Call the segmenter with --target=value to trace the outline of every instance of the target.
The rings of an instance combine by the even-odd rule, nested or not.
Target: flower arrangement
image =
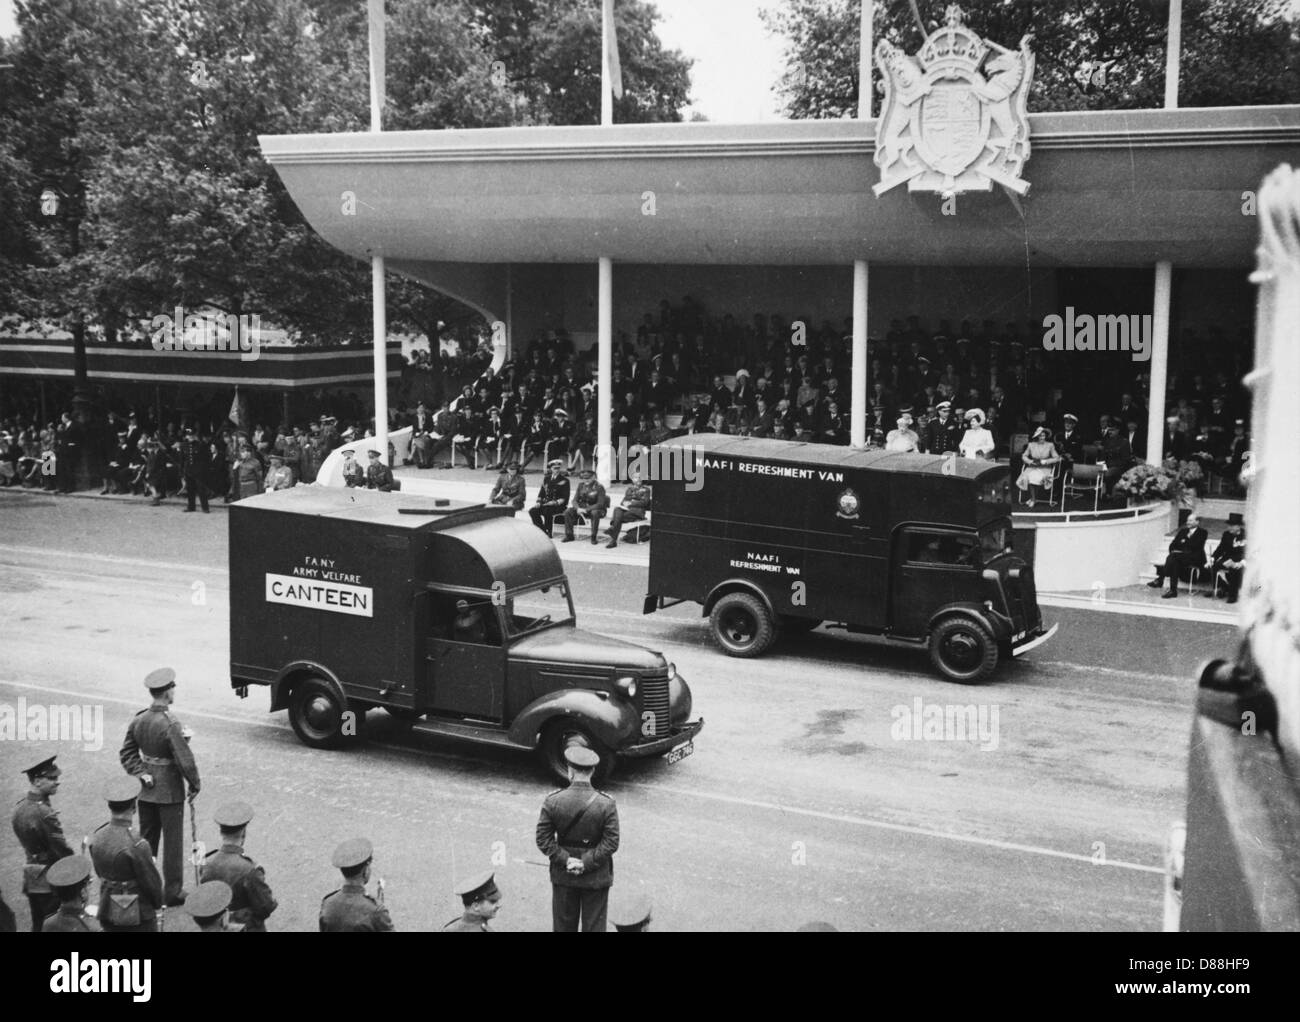
[[[1141,463],[1125,471],[1116,484],[1114,490],[1114,494],[1128,496],[1131,502],[1180,499],[1186,487],[1178,475],[1167,468]]]
[[[1205,481],[1205,475],[1200,463],[1194,460],[1178,461],[1172,457],[1165,460],[1164,467],[1166,471],[1176,475],[1185,488],[1194,488]]]

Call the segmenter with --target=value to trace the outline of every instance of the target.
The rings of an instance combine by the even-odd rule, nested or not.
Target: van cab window
[[[975,536],[909,531],[906,540],[906,560],[913,563],[952,565],[971,567],[979,565],[979,547]]]
[[[495,612],[488,599],[434,593],[433,600],[431,632],[434,637],[459,642],[487,645],[500,645],[500,631]]]
[[[507,626],[512,637],[559,623],[572,623],[573,613],[567,585],[555,584],[518,594],[507,600],[505,609]]]

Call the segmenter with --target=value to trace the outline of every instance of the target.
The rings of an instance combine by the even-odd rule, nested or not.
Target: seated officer
[[[494,932],[488,922],[497,915],[502,896],[494,880],[494,873],[486,872],[463,880],[455,886],[453,893],[461,897],[464,908],[463,914],[444,925],[441,932]]]
[[[43,921],[42,932],[101,932],[101,928],[96,920],[86,914],[87,890],[92,868],[90,861],[82,854],[62,858],[51,865],[46,875],[47,881],[60,902],[58,911]]]

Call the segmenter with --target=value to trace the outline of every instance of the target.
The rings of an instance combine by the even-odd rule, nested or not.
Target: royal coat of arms
[[[952,4],[946,11],[946,24],[928,36],[915,58],[882,40],[874,52],[885,83],[885,99],[878,125],[874,162],[881,168],[881,181],[872,188],[877,196],[906,181],[910,191],[933,191],[949,197],[967,191],[988,191],[995,181],[1018,195],[1026,194],[1030,185],[1019,176],[1030,154],[1027,97],[1034,69],[1034,56],[1028,49],[1032,36],[1026,34],[1015,51],[984,40],[964,24],[962,8]]]

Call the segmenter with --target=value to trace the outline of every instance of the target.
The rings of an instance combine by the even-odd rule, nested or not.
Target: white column
[[[862,0],[860,29],[858,119],[870,119],[872,112],[873,93],[872,84],[873,50],[873,0]]]
[[[1179,76],[1181,57],[1181,18],[1182,4],[1181,0],[1171,0],[1169,10],[1165,75],[1165,96],[1164,105],[1166,109],[1174,109],[1178,107]]]
[[[385,272],[384,256],[374,255],[372,259],[373,360],[375,420],[375,434],[382,462],[388,464],[388,392]]]
[[[613,455],[612,442],[611,403],[613,399],[612,388],[612,354],[613,342],[612,319],[613,283],[612,274],[612,260],[607,257],[599,257],[598,303],[598,327],[597,348],[598,359],[597,382],[598,413],[597,480],[606,488],[610,487]]]
[[[513,264],[506,264],[506,276],[505,323],[507,360],[514,356],[513,341]]]
[[[1149,364],[1150,374],[1150,386],[1148,398],[1147,462],[1156,466],[1163,462],[1163,445],[1166,393],[1168,370],[1172,269],[1171,261],[1161,260],[1156,263],[1154,293],[1152,350]]]
[[[852,410],[850,443],[854,448],[861,449],[866,446],[867,371],[868,365],[867,324],[868,302],[868,263],[864,260],[855,260],[854,265],[853,286],[852,341],[851,378],[850,401]]]

